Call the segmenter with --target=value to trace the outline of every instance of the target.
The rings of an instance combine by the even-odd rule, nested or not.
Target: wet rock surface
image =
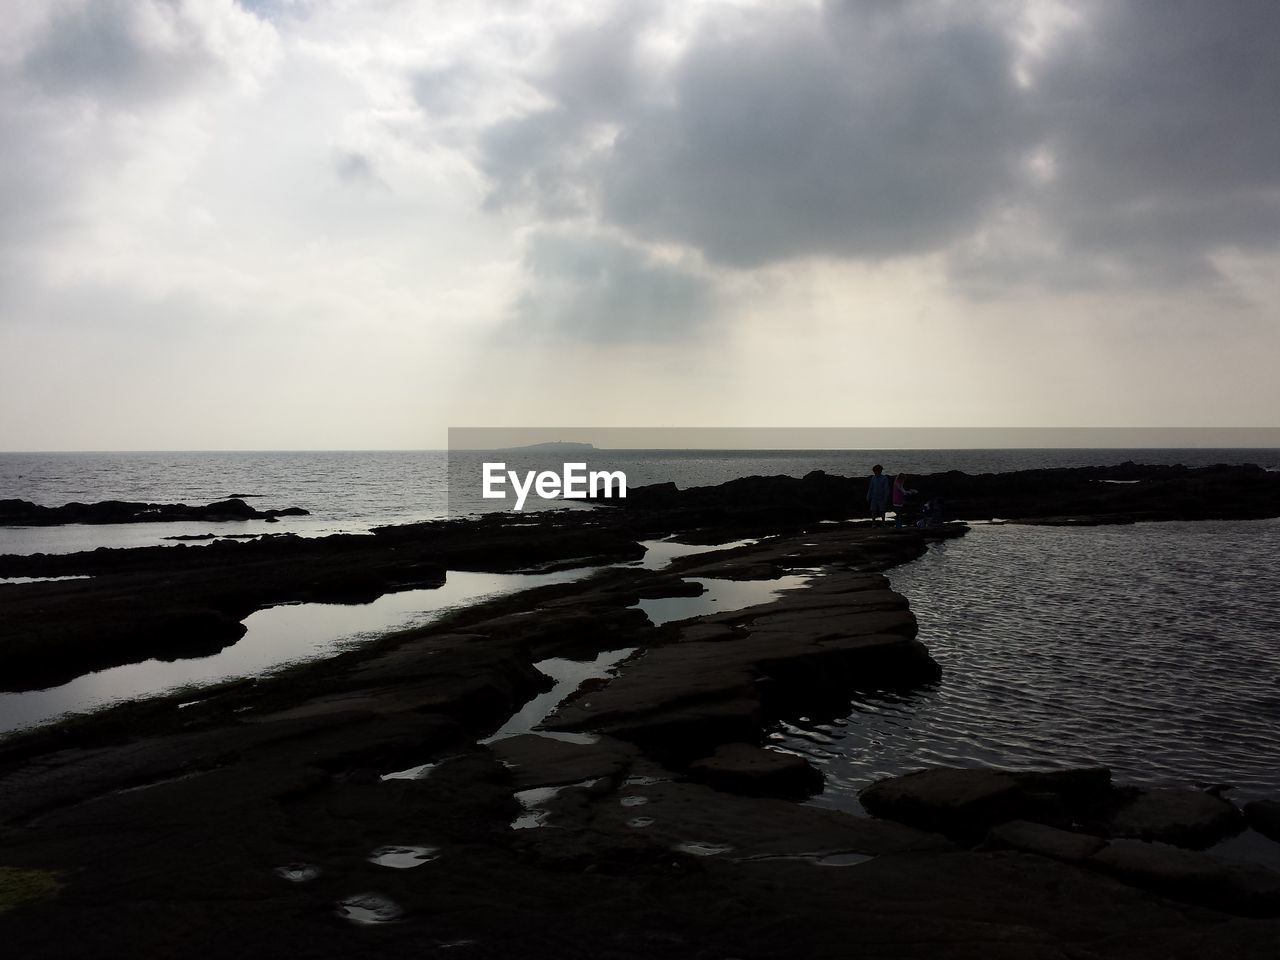
[[[1088,864],[1133,885],[1182,900],[1244,916],[1280,917],[1280,874],[1256,865],[1223,861],[1211,856],[1158,843],[1148,843],[1130,840],[1116,840],[1089,859]]]
[[[991,829],[984,843],[984,849],[1010,849],[1071,862],[1084,861],[1107,846],[1107,841],[1102,838],[1023,820],[1017,820],[999,824]]]
[[[1274,841],[1280,842],[1280,801],[1272,800],[1263,800],[1249,803],[1244,806],[1244,813],[1250,826],[1259,833]]]
[[[1145,789],[1113,785],[1105,769],[1015,772],[969,768],[940,768],[884,780],[864,790],[860,796],[868,812],[920,828],[934,829],[968,845],[984,827],[988,830],[980,850],[1014,850],[1102,872],[1131,885],[1182,901],[1243,916],[1280,917],[1280,874],[1256,864],[1227,861],[1198,850],[1244,829],[1242,812],[1218,797],[1193,789]],[[1003,820],[1016,811],[1017,819]]]
[[[937,768],[883,780],[862,790],[859,797],[868,813],[949,835],[963,841],[977,842],[992,828],[1009,820],[1026,820],[1066,829],[1078,822],[1096,820],[1104,815],[1112,799],[1111,771],[1102,768],[1060,771],[1015,772],[974,768]]]
[[[1161,842],[1192,848],[1202,848],[1240,832],[1245,826],[1245,818],[1236,807],[1221,798],[1199,790],[1166,788],[1143,790],[1116,811],[1108,824],[1109,832],[1114,836]]]
[[[692,776],[715,788],[743,794],[802,798],[822,790],[823,774],[800,757],[765,749],[747,743],[731,743],[719,746],[712,755],[695,761],[688,768]]]

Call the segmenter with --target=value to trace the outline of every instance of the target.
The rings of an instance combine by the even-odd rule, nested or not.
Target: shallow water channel
[[[331,656],[385,634],[428,624],[448,611],[534,587],[586,578],[600,568],[587,567],[542,574],[495,574],[449,571],[442,587],[385,594],[369,604],[286,604],[258,611],[243,620],[248,632],[239,641],[214,655],[170,661],[153,659],[86,674],[58,687],[19,693],[0,693],[0,733],[44,723],[68,713],[91,711],[119,702],[190,688],[195,700],[198,687],[244,677],[259,676],[302,661]],[[674,558],[740,546],[753,540],[714,545],[690,545],[666,541],[645,541],[646,557],[627,566],[661,570]],[[576,669],[571,666],[557,690],[570,680]],[[560,696],[560,700],[579,684],[583,675]],[[12,578],[14,582],[43,578]],[[540,709],[531,703],[525,712]]]
[[[442,587],[385,594],[370,604],[305,603],[280,605],[255,612],[243,621],[248,631],[238,642],[211,656],[168,661],[154,659],[87,674],[65,684],[44,690],[18,693],[0,693],[0,732],[48,721],[70,711],[87,711],[125,700],[267,673],[297,662],[334,655],[386,633],[425,625],[450,610],[538,586],[581,579],[595,572],[595,567],[541,574],[493,574],[450,571]]]

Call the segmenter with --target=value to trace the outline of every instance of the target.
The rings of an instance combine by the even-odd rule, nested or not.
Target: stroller
[[[939,498],[934,498],[925,503],[922,509],[920,519],[916,522],[917,527],[923,529],[940,527],[943,523],[943,501]]]

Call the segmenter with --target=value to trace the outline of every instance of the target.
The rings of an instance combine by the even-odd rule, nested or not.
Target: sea
[[[923,558],[889,572],[893,587],[910,599],[924,642],[943,669],[942,681],[914,691],[860,690],[846,715],[801,717],[772,731],[773,748],[805,755],[825,771],[828,788],[812,802],[857,812],[857,790],[880,777],[936,764],[976,763],[1011,768],[1104,764],[1125,780],[1153,785],[1225,785],[1235,800],[1280,796],[1280,550],[1280,520],[1143,523],[1121,527],[1057,528],[976,524],[967,536],[933,546]],[[46,505],[114,499],[196,504],[240,495],[259,508],[304,507],[308,517],[236,523],[236,532],[361,533],[381,524],[415,522],[495,509],[470,486],[451,485],[446,451],[290,452],[0,454],[0,499],[21,498]],[[441,591],[411,591],[359,606],[296,604],[253,614],[246,639],[211,659],[118,666],[42,692],[0,693],[0,732],[134,697],[277,669],[282,665],[347,649],[383,631],[428,621],[448,609],[543,582],[541,575],[569,579],[591,573],[584,571],[497,576],[453,572]],[[727,451],[600,451],[611,469],[625,469],[630,485],[670,481],[687,488],[749,475],[866,474],[874,462],[913,476],[954,469],[974,473],[1123,463],[1178,464],[1251,463],[1280,470],[1280,449],[1090,449]],[[183,542],[165,538],[227,532],[228,524],[170,523],[0,529],[0,553],[23,554]],[[707,603],[758,603],[751,590],[709,590]],[[678,553],[672,544],[651,543],[651,558]]]

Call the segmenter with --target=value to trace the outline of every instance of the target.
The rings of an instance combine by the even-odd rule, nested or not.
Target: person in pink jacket
[[[900,473],[895,476],[892,486],[891,498],[895,514],[895,527],[900,529],[903,525],[902,517],[908,495],[913,495],[919,491],[907,487],[907,475]]]

